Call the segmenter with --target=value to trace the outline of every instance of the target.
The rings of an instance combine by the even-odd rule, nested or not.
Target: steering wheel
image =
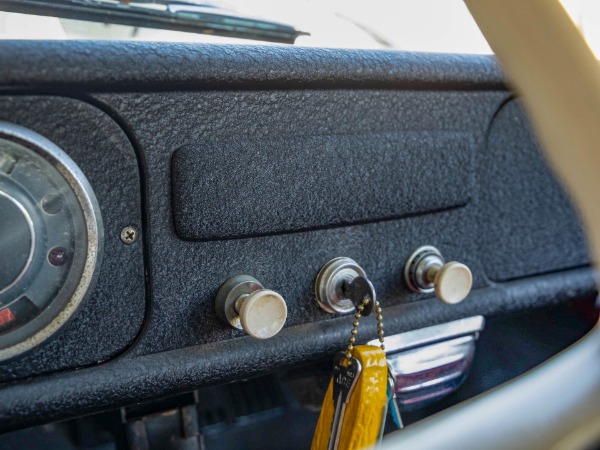
[[[521,98],[553,167],[577,204],[584,223],[594,260],[600,256],[600,173],[600,70],[596,59],[558,0],[464,0],[505,70],[511,85]],[[596,326],[588,335],[574,345],[535,369],[508,383],[393,434],[384,441],[384,449],[557,449],[597,448],[600,437],[600,326]]]

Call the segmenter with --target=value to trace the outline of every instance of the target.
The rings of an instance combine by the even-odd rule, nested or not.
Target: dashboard
[[[476,315],[493,317],[595,295],[594,279],[577,214],[543,157],[518,99],[509,91],[493,57],[284,47],[78,41],[50,42],[0,41],[0,205],[2,209],[0,321],[0,429],[7,430],[79,416],[261,374],[328,356],[341,349],[351,325],[349,317],[324,310],[315,297],[315,281],[322,266],[335,257],[352,257],[368,275],[384,311],[386,334],[394,334]],[[222,319],[214,307],[221,285],[236,275],[250,275],[285,300],[287,318],[282,330],[267,339],[256,339]],[[404,276],[405,263],[415,249],[427,244],[471,268],[473,289],[465,300],[456,304],[443,303],[430,293],[411,290]],[[25,297],[37,302],[38,313],[20,313],[18,307]],[[365,342],[378,336],[374,320],[359,331]],[[65,198],[57,212],[46,183],[54,186]],[[38,166],[22,164],[21,172],[6,168],[37,154]],[[38,333],[58,317],[61,321],[51,333]],[[73,177],[56,177],[70,167]],[[30,174],[25,181],[15,179],[18,173]],[[34,295],[35,282],[46,286]]]

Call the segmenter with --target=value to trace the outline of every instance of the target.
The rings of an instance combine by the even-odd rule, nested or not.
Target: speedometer
[[[93,286],[100,261],[102,246],[102,222],[97,202],[90,185],[81,171],[67,154],[46,138],[21,126],[0,122],[0,361],[16,356],[36,346],[50,337],[72,318]]]

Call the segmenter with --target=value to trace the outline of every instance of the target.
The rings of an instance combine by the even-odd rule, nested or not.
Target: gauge
[[[68,155],[46,138],[21,126],[0,122],[0,361],[14,357],[38,345],[50,337],[71,319],[93,287],[100,262],[103,232],[100,212],[92,189],[82,172]]]

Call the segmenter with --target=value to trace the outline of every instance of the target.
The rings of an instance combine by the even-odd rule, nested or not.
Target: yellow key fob
[[[387,405],[388,366],[384,351],[379,347],[363,345],[353,347],[353,357],[357,359],[362,369],[352,390],[341,421],[337,447],[330,446],[330,442],[336,409],[334,397],[334,378],[330,382],[323,403],[312,444],[311,450],[326,450],[330,448],[337,448],[337,450],[356,450],[373,448],[379,439]]]

